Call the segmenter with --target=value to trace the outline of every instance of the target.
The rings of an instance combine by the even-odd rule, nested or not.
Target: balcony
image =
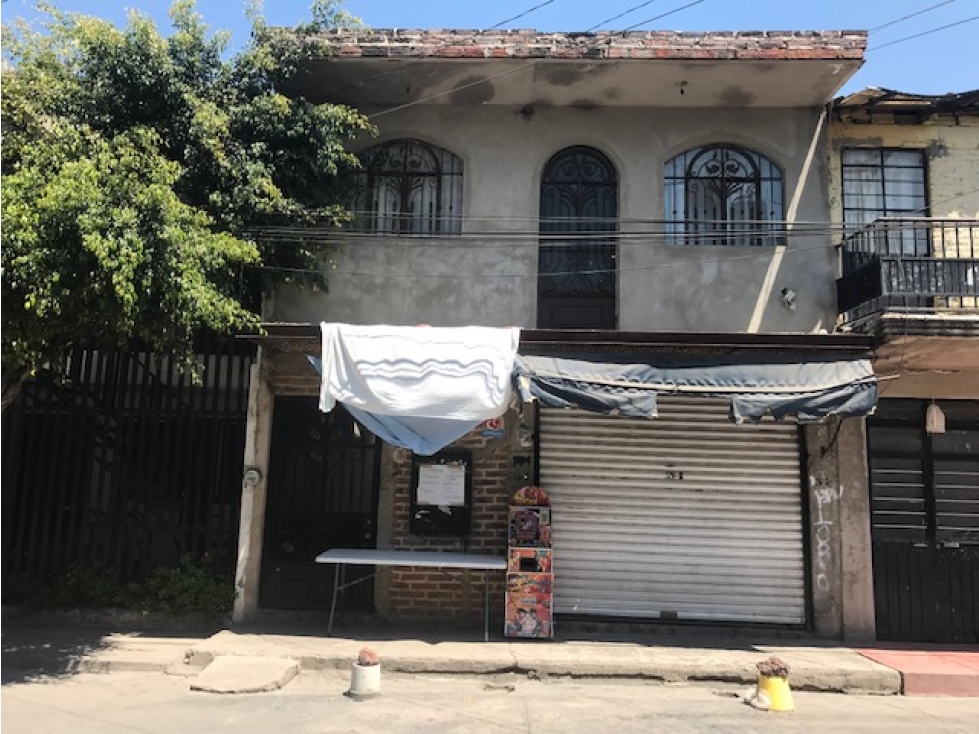
[[[979,307],[979,220],[959,219],[896,218],[878,220],[848,235],[839,247],[842,276],[837,281],[838,312],[842,315],[842,322],[852,329],[865,331],[886,312],[896,311],[920,315],[973,315]]]

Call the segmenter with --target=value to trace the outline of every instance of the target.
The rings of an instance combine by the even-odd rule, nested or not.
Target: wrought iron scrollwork
[[[462,161],[450,152],[417,140],[403,139],[380,144],[363,156],[364,170],[359,176],[357,209],[359,229],[370,232],[393,234],[458,234],[461,230],[462,178]]]
[[[592,148],[580,146],[562,150],[552,158],[544,169],[541,185],[540,214],[539,294],[547,296],[614,296],[616,284],[616,262],[615,233],[617,229],[617,178],[614,166],[603,154]]]
[[[783,177],[778,166],[756,152],[726,144],[717,144],[687,151],[667,162],[665,179],[666,195],[666,214],[672,224],[667,229],[673,236],[671,241],[699,244],[737,245],[781,244],[780,223],[783,217]]]

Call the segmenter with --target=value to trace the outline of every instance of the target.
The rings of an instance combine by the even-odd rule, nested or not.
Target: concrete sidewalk
[[[622,635],[612,639],[587,634],[553,641],[514,640],[483,642],[463,633],[420,635],[416,632],[376,634],[346,630],[332,637],[298,627],[279,633],[221,630],[214,634],[121,633],[108,631],[7,625],[3,630],[3,675],[5,683],[19,676],[58,675],[79,671],[154,670],[195,677],[216,659],[241,658],[243,665],[257,658],[295,662],[300,670],[347,669],[362,647],[369,646],[378,652],[385,670],[394,672],[475,675],[514,673],[535,677],[630,678],[660,682],[711,681],[750,684],[757,680],[756,664],[771,654],[782,658],[791,668],[790,681],[794,689],[835,692],[891,694],[901,693],[901,673],[843,647],[809,641],[761,640],[645,635]],[[221,669],[235,669],[223,660]]]

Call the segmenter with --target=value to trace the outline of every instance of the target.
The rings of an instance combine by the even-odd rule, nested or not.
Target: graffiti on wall
[[[816,509],[813,521],[815,544],[814,552],[815,578],[816,588],[824,593],[830,591],[832,585],[831,578],[836,532],[833,521],[829,518],[834,516],[832,506],[842,498],[842,488],[830,487],[823,476],[812,476],[810,481]]]

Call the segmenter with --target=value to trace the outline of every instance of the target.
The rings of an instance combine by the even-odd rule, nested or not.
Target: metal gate
[[[210,559],[216,571],[232,576],[235,566],[249,373],[255,347],[239,341],[200,337],[197,347],[201,367],[197,377],[177,370],[173,360],[147,351],[109,352],[75,348],[65,355],[59,379],[45,370],[24,385],[17,401],[3,413],[3,563],[5,588],[11,579],[41,579],[61,574],[72,564],[106,569],[123,581],[138,580],[157,566],[174,566],[182,555]]]
[[[578,146],[562,150],[553,156],[543,170],[540,191],[540,244],[538,256],[538,328],[590,328],[615,329],[617,324],[616,304],[617,280],[616,257],[618,202],[618,186],[616,168],[605,155],[593,148]]]
[[[912,400],[881,400],[875,415],[868,422],[875,600],[877,635],[880,640],[939,642],[979,642],[979,401],[942,401],[937,404],[946,414],[946,433],[930,435],[924,430],[928,402]]]
[[[335,565],[314,563],[316,555],[331,548],[373,548],[376,544],[376,522],[381,446],[380,440],[361,426],[339,405],[331,413],[320,412],[315,397],[282,396],[275,398],[259,604],[266,609],[329,609]],[[373,606],[373,587],[369,582],[353,585],[343,598],[348,609],[369,612]],[[373,573],[373,567],[350,567],[345,574],[348,582]]]
[[[733,425],[728,419],[727,401],[660,399],[660,416],[652,420],[633,419],[568,410],[540,410],[540,484],[552,496],[556,613],[577,615],[672,620],[733,621],[802,625],[806,619],[799,446],[796,425],[767,420],[758,425]]]

